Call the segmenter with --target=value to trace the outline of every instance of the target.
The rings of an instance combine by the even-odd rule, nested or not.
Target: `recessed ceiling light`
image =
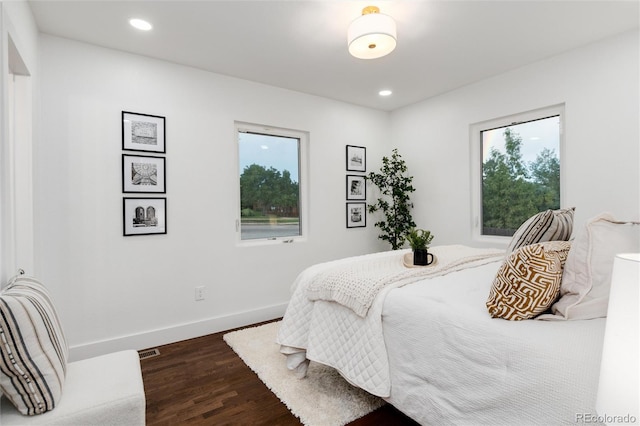
[[[135,18],[129,20],[130,25],[140,30],[147,31],[151,30],[153,28],[151,24],[147,21],[140,19]]]
[[[393,93],[392,92],[391,90],[381,90],[380,92],[379,90],[379,95],[382,96],[389,96]]]

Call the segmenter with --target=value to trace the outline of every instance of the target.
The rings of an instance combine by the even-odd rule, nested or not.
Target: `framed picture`
[[[161,153],[166,153],[165,124],[165,117],[122,111],[122,150],[154,152]]]
[[[366,172],[366,147],[347,145],[346,148],[346,171],[353,171]]]
[[[166,198],[131,198],[125,197],[123,200],[123,236],[158,234],[167,234],[166,211]]]
[[[346,175],[346,200],[366,200],[366,193],[365,176],[359,175]]]
[[[346,203],[346,224],[347,228],[366,227],[366,203]]]
[[[122,154],[122,170],[123,192],[128,193],[165,193],[166,180],[165,157],[141,156]]]

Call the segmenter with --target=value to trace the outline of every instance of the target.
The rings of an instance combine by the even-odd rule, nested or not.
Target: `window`
[[[471,135],[473,163],[474,232],[475,236],[512,236],[521,224],[531,216],[541,211],[560,208],[561,194],[561,177],[560,168],[563,110],[561,105],[471,125]]]
[[[243,123],[236,125],[239,159],[240,217],[237,226],[241,241],[252,240],[270,240],[290,242],[303,236],[303,199],[302,182],[304,174],[301,166],[307,138],[307,134],[303,132],[265,127]]]

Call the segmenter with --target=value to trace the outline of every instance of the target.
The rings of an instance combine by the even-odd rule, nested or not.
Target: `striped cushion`
[[[534,215],[522,224],[513,236],[507,250],[507,254],[511,253],[521,247],[536,243],[548,241],[568,241],[571,236],[573,228],[573,220],[575,208],[555,210],[547,210]]]
[[[571,246],[571,242],[557,241],[551,241],[526,246],[519,249],[509,255],[499,270],[492,286],[486,305],[490,315],[495,318],[501,318],[509,320],[516,320],[531,319],[548,310],[559,297],[563,270],[565,262]]]
[[[35,279],[23,276],[19,276],[11,280],[9,284],[0,294],[0,388],[9,401],[24,415],[40,414],[55,408],[61,397],[66,371],[68,348],[61,326],[50,297],[44,286]]]

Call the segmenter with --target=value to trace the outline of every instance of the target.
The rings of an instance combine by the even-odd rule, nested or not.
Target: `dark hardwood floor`
[[[158,347],[160,355],[141,360],[141,364],[146,397],[146,425],[301,425],[299,421],[261,381],[224,341],[222,337],[227,331]],[[387,403],[381,408],[351,423],[352,426],[383,425],[418,425]]]

